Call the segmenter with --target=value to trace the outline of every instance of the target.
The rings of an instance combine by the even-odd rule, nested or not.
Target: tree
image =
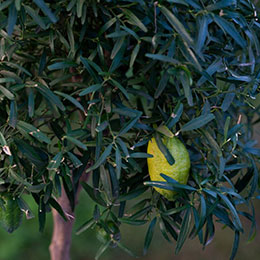
[[[46,214],[52,211],[54,219],[54,233],[50,248],[52,259],[69,259],[70,235],[74,219],[73,214],[81,186],[96,204],[91,218],[79,228],[78,234],[94,226],[103,245],[97,253],[97,258],[110,246],[117,246],[133,255],[131,251],[120,242],[120,225],[148,225],[144,246],[145,255],[152,240],[154,230],[157,226],[166,240],[175,241],[177,254],[187,239],[197,237],[204,247],[214,238],[216,220],[234,231],[234,243],[230,259],[234,258],[238,247],[240,234],[243,230],[240,218],[245,217],[253,223],[248,238],[254,237],[255,221],[252,200],[259,197],[259,188],[257,160],[260,156],[260,149],[255,147],[256,142],[252,139],[253,127],[259,120],[259,106],[254,107],[253,102],[259,91],[259,27],[257,9],[252,2],[231,0],[212,1],[183,0],[153,1],[133,0],[117,1],[111,0],[31,1],[1,0],[0,88],[1,202],[1,223],[10,233],[19,227],[22,211],[29,218],[33,216],[22,194],[31,194],[38,206],[39,229],[43,232]],[[168,161],[175,160],[161,139],[164,135],[170,138],[176,135],[185,145],[190,154],[191,168],[188,183],[183,185],[164,175],[164,182],[150,182],[147,166],[147,144],[154,135],[158,145]],[[167,199],[154,190],[152,186],[175,191],[177,195],[173,201]]]

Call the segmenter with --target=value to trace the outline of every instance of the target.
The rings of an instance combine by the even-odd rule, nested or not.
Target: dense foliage
[[[8,0],[0,2],[0,111],[1,191],[11,193],[27,216],[31,217],[30,209],[22,199],[22,193],[30,193],[39,207],[39,220],[40,230],[44,229],[45,215],[53,207],[66,217],[56,198],[60,195],[63,184],[73,209],[75,205],[75,195],[82,175],[89,175],[89,181],[82,184],[84,189],[96,203],[92,218],[79,228],[78,233],[95,226],[102,244],[97,258],[110,246],[118,246],[133,255],[120,241],[120,224],[140,225],[149,224],[144,244],[144,255],[148,250],[156,225],[166,240],[176,240],[176,254],[180,250],[187,238],[198,237],[204,247],[214,238],[215,221],[219,222],[233,230],[235,235],[231,258],[233,259],[239,243],[239,236],[243,229],[240,218],[245,217],[252,222],[249,239],[255,235],[255,221],[252,200],[257,196],[259,175],[257,165],[260,155],[260,150],[254,147],[256,143],[252,138],[254,123],[258,122],[259,107],[255,108],[252,103],[259,90],[260,71],[259,58],[260,48],[259,39],[260,25],[256,8],[251,1],[223,0],[219,1],[193,0],[146,1],[140,0],[117,1],[111,0],[31,1]],[[150,182],[147,167],[147,143],[153,135],[168,160],[174,160],[161,141],[162,135],[170,136],[176,134],[189,150],[192,165],[188,185],[182,185],[170,178],[165,178],[165,182]],[[151,186],[178,191],[176,201],[169,201],[156,192]]]

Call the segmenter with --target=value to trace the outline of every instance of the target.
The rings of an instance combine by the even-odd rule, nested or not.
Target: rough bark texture
[[[52,260],[70,260],[71,235],[74,222],[74,214],[71,209],[69,201],[65,192],[63,188],[61,197],[57,199],[58,203],[60,204],[67,216],[69,216],[67,221],[64,221],[63,219],[55,209],[52,209],[53,219],[53,231],[52,240],[49,249],[51,257]]]

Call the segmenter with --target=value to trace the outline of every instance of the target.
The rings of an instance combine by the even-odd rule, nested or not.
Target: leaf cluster
[[[55,198],[60,197],[62,184],[74,210],[77,190],[83,177],[88,175],[90,181],[81,185],[96,204],[92,218],[79,228],[79,233],[95,226],[107,234],[98,253],[97,258],[110,246],[117,246],[131,254],[130,250],[121,244],[118,230],[121,224],[142,225],[149,223],[144,245],[144,255],[150,246],[155,226],[159,227],[164,238],[169,241],[176,241],[176,254],[180,251],[187,238],[198,237],[204,248],[214,237],[216,221],[232,229],[235,235],[231,259],[233,259],[238,248],[239,236],[243,229],[240,218],[245,217],[252,222],[249,238],[253,237],[255,230],[255,215],[252,200],[259,191],[259,175],[257,163],[260,156],[260,150],[252,138],[254,125],[259,122],[259,105],[255,107],[254,101],[259,91],[259,78],[260,74],[259,55],[260,50],[258,12],[252,2],[231,0],[211,1],[184,0],[152,1],[134,0],[116,1],[112,0],[30,1],[7,0],[0,3],[0,156],[1,189],[17,196],[27,192],[32,195],[39,206],[40,231],[44,229],[45,215],[53,207],[66,219],[63,210]],[[162,174],[166,182],[149,182],[146,160],[150,155],[146,153],[146,146],[152,136],[156,136],[159,143],[162,135],[173,134],[178,135],[189,151],[192,165],[188,185],[182,185]],[[178,191],[178,196],[174,202],[168,201],[153,190],[152,186]],[[170,164],[175,161],[166,149],[165,154]],[[22,202],[20,206],[27,214],[29,210]]]

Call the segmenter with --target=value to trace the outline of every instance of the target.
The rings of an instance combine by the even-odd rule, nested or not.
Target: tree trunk
[[[70,204],[65,191],[63,187],[61,196],[57,200],[60,205],[67,216],[68,220],[64,222],[64,220],[55,209],[52,209],[53,219],[53,231],[52,240],[49,249],[51,257],[52,260],[70,260],[71,235],[74,222],[74,214],[71,209]]]

